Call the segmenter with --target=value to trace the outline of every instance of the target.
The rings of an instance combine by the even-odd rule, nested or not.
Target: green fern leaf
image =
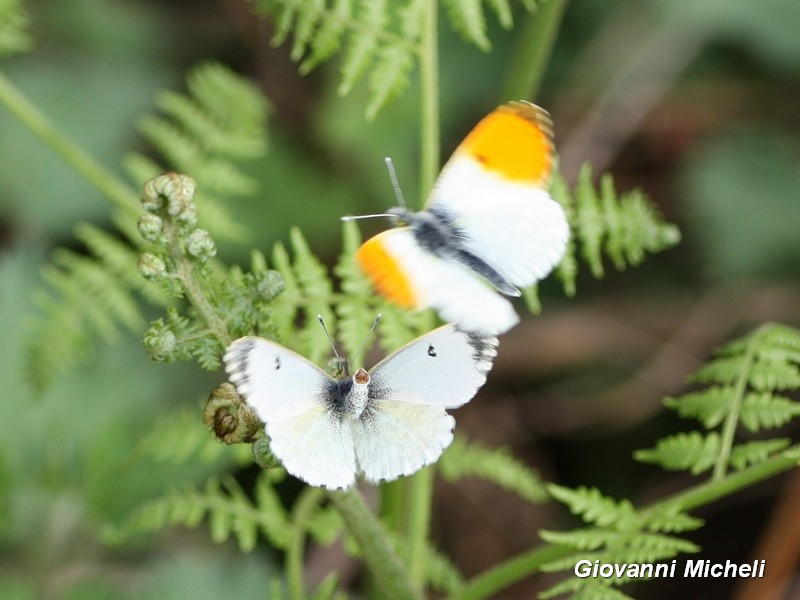
[[[476,442],[468,442],[461,437],[456,437],[451,445],[440,458],[438,465],[442,476],[449,481],[454,481],[464,477],[473,476],[492,482],[502,488],[516,493],[523,498],[534,503],[543,503],[547,498],[547,491],[538,475],[512,456],[505,448],[488,448]]]
[[[349,93],[356,82],[366,70],[374,58],[378,46],[380,33],[385,29],[389,19],[387,0],[360,0],[360,13],[357,19],[357,26],[353,30],[349,37],[341,68],[342,79],[337,92],[342,96]]]
[[[591,180],[592,174],[590,165],[584,164],[580,170],[575,191],[575,227],[577,236],[581,243],[582,253],[583,258],[589,265],[593,275],[597,278],[601,278],[604,273],[602,261],[602,241],[604,233],[603,224],[604,220],[602,215],[598,198]]]
[[[757,391],[796,389],[800,387],[800,366],[790,363],[773,362],[767,363],[757,361],[752,367],[749,374],[748,382]]]
[[[414,49],[405,43],[401,42],[383,46],[379,51],[370,78],[370,88],[372,96],[367,108],[367,119],[373,119],[381,108],[393,97],[400,94],[409,84],[409,75],[414,63]]]
[[[592,529],[580,529],[564,532],[543,530],[539,532],[540,537],[545,541],[552,544],[561,545],[567,545],[582,551],[592,551],[607,546],[616,542],[622,536],[619,532],[606,529],[590,528]]]
[[[642,462],[658,464],[667,470],[688,470],[695,475],[704,472],[712,467],[719,453],[721,441],[720,436],[715,430],[704,436],[696,431],[681,433],[661,439],[654,449],[639,450],[634,453],[635,459]]]
[[[488,52],[491,48],[491,44],[487,36],[487,26],[482,6],[482,0],[444,0],[452,26],[466,41],[474,44],[483,51]]]
[[[256,86],[217,63],[206,63],[195,68],[187,76],[188,96],[164,91],[158,98],[159,107],[166,113],[166,117],[145,116],[140,121],[139,128],[142,133],[166,159],[171,169],[194,174],[201,192],[196,197],[204,227],[217,236],[240,239],[249,233],[244,227],[234,222],[227,210],[225,200],[230,197],[252,195],[256,189],[255,180],[243,172],[235,163],[261,157],[266,149],[266,135],[265,118],[267,105],[263,95]],[[126,160],[136,176],[154,176],[165,169],[139,157]],[[155,172],[145,171],[155,166]]]
[[[294,255],[294,269],[304,303],[302,310],[305,316],[305,321],[298,335],[305,356],[310,360],[317,363],[330,354],[330,343],[323,329],[317,319],[317,315],[321,316],[330,331],[336,331],[335,315],[332,309],[333,289],[332,283],[325,267],[311,251],[299,228],[291,228],[290,238]]]
[[[346,28],[346,24],[352,20],[354,9],[355,0],[334,0],[330,14],[321,21],[309,54],[300,65],[300,73],[306,74],[323,62],[327,60],[339,50],[342,38]]]
[[[572,513],[581,516],[584,521],[601,526],[609,526],[628,522],[634,517],[635,511],[631,503],[625,499],[618,502],[602,495],[597,488],[587,488],[582,486],[576,489],[572,489],[556,485],[550,484],[547,489],[551,496],[569,507]]]
[[[729,463],[735,470],[742,470],[752,465],[758,464],[765,461],[771,456],[791,445],[791,438],[778,438],[774,439],[761,441],[754,441],[739,445],[733,447],[729,459]]]
[[[745,395],[741,409],[740,419],[743,425],[751,432],[755,432],[765,428],[775,428],[783,426],[796,416],[800,415],[800,403],[783,396],[774,395],[768,392],[762,393],[750,393]]]
[[[678,504],[665,504],[659,511],[649,512],[645,525],[648,530],[656,532],[660,531],[665,533],[689,531],[694,530],[700,527],[704,524],[703,520],[691,516],[682,511]]]
[[[161,415],[158,421],[145,438],[141,440],[134,451],[134,454],[151,457],[158,462],[165,462],[177,465],[187,464],[191,460],[196,460],[206,464],[222,464],[234,462],[240,465],[252,463],[252,454],[249,446],[245,444],[225,445],[217,442],[199,420],[197,410],[182,409],[172,414]]]
[[[0,57],[27,51],[32,47],[32,40],[28,34],[29,18],[20,0],[0,0]]]
[[[744,356],[729,357],[717,358],[702,367],[689,378],[689,382],[704,383],[716,383],[726,385],[731,385],[735,384],[743,370],[748,366]]]
[[[603,254],[608,256],[617,269],[622,269],[629,265],[634,266],[642,262],[646,254],[658,252],[674,245],[679,241],[680,236],[676,227],[663,221],[653,205],[637,189],[620,195],[615,191],[611,177],[606,174],[601,179],[599,193],[593,185],[591,168],[588,164],[581,167],[574,192],[570,192],[562,178],[555,172],[550,190],[554,198],[562,204],[572,227],[573,235],[557,272],[564,285],[565,292],[570,295],[574,294],[577,268],[575,256],[578,251],[597,279],[604,275]]]
[[[510,4],[509,4],[508,0],[488,0],[487,3],[493,10],[501,27],[508,30],[512,28],[513,24],[513,18]]]
[[[675,397],[666,398],[664,402],[666,406],[677,411],[682,418],[695,418],[702,422],[705,427],[709,429],[713,428],[720,424],[730,409],[734,395],[734,390],[730,387],[715,386],[703,391],[690,393]]]

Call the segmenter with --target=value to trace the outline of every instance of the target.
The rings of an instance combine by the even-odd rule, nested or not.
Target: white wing
[[[226,371],[239,392],[265,423],[272,453],[279,459],[288,472],[313,485],[323,486],[333,489],[350,487],[355,479],[355,457],[349,420],[336,411],[331,400],[331,392],[336,381],[315,365],[298,354],[273,342],[255,337],[245,337],[232,342],[224,356]]]
[[[452,408],[460,406],[469,401],[486,380],[486,375],[491,368],[498,342],[494,335],[467,332],[460,329],[458,324],[448,324],[418,338],[383,360],[370,370],[370,400],[378,411],[385,403],[406,402]]]
[[[355,482],[356,465],[350,417],[343,418],[331,409],[319,405],[313,409],[298,416],[278,422],[267,423],[266,431],[270,439],[270,450],[282,463],[288,472],[314,486],[323,486],[330,489],[348,488]]]
[[[359,469],[367,480],[376,483],[382,480],[389,481],[415,472],[424,466],[437,460],[443,451],[452,441],[455,421],[442,407],[394,402],[384,402],[375,410],[363,414],[359,420],[353,424],[353,436]]]
[[[462,263],[452,259],[441,258],[421,248],[409,228],[396,228],[381,233],[370,241],[380,244],[393,261],[392,277],[399,271],[412,288],[417,309],[433,307],[445,322],[460,322],[465,329],[503,333],[520,321],[511,304]]]
[[[515,286],[526,287],[545,277],[563,257],[570,232],[563,208],[543,188],[527,183],[516,183],[481,168],[479,163],[464,156],[454,155],[444,167],[427,207],[443,210],[450,214],[464,234],[463,246],[469,252],[482,259]]]
[[[251,407],[255,409],[260,419],[266,423],[276,422],[292,418],[320,406],[324,398],[324,394],[334,380],[318,367],[298,354],[276,343],[257,337],[243,337],[233,342],[227,349],[223,359],[230,380]]]

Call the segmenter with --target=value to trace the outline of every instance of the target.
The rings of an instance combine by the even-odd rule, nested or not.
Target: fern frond
[[[342,78],[337,92],[343,96],[349,93],[353,87],[370,65],[376,54],[381,34],[386,28],[389,21],[389,12],[387,0],[360,0],[360,12],[356,18],[357,27],[353,27],[349,37],[340,69]]]
[[[397,43],[384,46],[379,50],[371,74],[369,85],[372,95],[366,111],[367,119],[373,119],[382,107],[387,104],[390,99],[399,95],[408,86],[410,73],[414,65],[414,55],[405,43]]]
[[[721,439],[719,434],[713,431],[705,436],[696,431],[685,433],[680,433],[659,440],[655,448],[646,450],[639,450],[634,453],[634,458],[642,462],[658,464],[667,470],[689,470],[692,474],[696,475],[709,469],[713,466],[721,448]]]
[[[165,91],[157,99],[158,107],[165,113],[165,117],[146,116],[141,119],[139,126],[142,133],[166,159],[170,169],[194,174],[201,191],[197,198],[203,225],[216,236],[240,238],[247,235],[247,229],[234,222],[225,208],[225,198],[253,195],[257,183],[237,166],[237,162],[258,158],[265,152],[267,140],[265,122],[267,107],[264,97],[254,84],[240,77],[218,63],[204,63],[190,71],[186,78],[188,95]],[[135,177],[152,177],[165,169],[138,155],[128,158],[127,166]]]
[[[771,454],[785,447],[783,440],[767,440],[745,444],[734,449],[733,442],[735,426],[739,423],[752,432],[784,426],[800,414],[800,403],[780,394],[775,391],[800,389],[800,331],[783,325],[766,324],[740,339],[732,341],[716,351],[716,357],[699,369],[690,377],[690,381],[709,385],[707,389],[665,399],[665,405],[677,411],[680,416],[698,419],[708,429],[716,428],[724,422],[725,440],[716,431],[704,436],[697,432],[684,433],[661,440],[654,449],[638,451],[635,455],[638,460],[657,463],[668,469],[688,469],[697,474],[715,465],[715,477],[724,471],[725,464],[740,469],[765,459]]]
[[[754,441],[739,445],[733,447],[729,460],[729,464],[736,470],[743,470],[749,466],[763,462],[771,456],[790,446],[791,442],[791,438],[777,438],[773,439],[760,441]]]
[[[646,529],[650,531],[657,532],[674,533],[694,530],[702,526],[704,521],[683,512],[678,504],[665,504],[658,510],[649,512],[645,524]]]
[[[604,276],[603,255],[607,256],[618,270],[640,264],[648,254],[659,252],[678,244],[680,233],[674,225],[665,222],[655,207],[640,190],[635,190],[619,194],[615,189],[611,176],[606,174],[601,178],[599,191],[593,185],[591,167],[586,163],[580,171],[574,191],[570,190],[559,174],[555,173],[550,189],[551,194],[564,208],[572,227],[572,239],[556,272],[564,287],[565,293],[573,296],[578,269],[576,256],[578,252],[589,267],[594,277],[600,278]]]
[[[266,471],[262,471],[256,484],[256,500],[251,501],[236,481],[231,477],[209,479],[202,489],[189,486],[174,491],[161,498],[145,504],[121,527],[105,529],[103,536],[107,543],[118,544],[135,535],[156,532],[168,527],[180,526],[195,528],[207,518],[213,541],[222,543],[234,536],[243,552],[250,552],[255,546],[259,532],[263,532],[277,548],[285,548],[290,534],[290,528],[286,512],[267,478]]]
[[[452,26],[465,40],[472,43],[482,50],[488,52],[491,48],[491,44],[487,36],[487,25],[485,16],[483,11],[482,0],[443,0]]]
[[[198,418],[199,410],[182,409],[171,414],[162,414],[156,424],[138,444],[134,453],[143,456],[151,457],[158,462],[166,462],[178,465],[185,464],[193,459],[205,464],[214,464],[225,461],[243,465],[252,462],[252,453],[250,447],[244,444],[224,445],[215,440]]]
[[[28,51],[32,45],[32,41],[27,30],[29,25],[29,18],[20,0],[0,0],[0,56],[4,56]]]
[[[41,290],[34,297],[33,301],[40,314],[30,322],[25,340],[23,368],[26,381],[34,394],[39,395],[47,389],[55,376],[68,371],[92,356],[95,336],[109,342],[117,340],[123,330],[140,332],[145,322],[136,298],[137,293],[153,304],[164,306],[169,302],[156,286],[143,279],[136,268],[138,253],[122,241],[92,225],[80,223],[76,229],[76,235],[92,254],[86,256],[67,249],[57,249],[53,255],[53,262],[43,270],[43,278],[50,288],[48,292]]]
[[[734,392],[733,388],[729,386],[714,386],[701,392],[688,393],[677,397],[669,397],[664,400],[664,405],[675,410],[682,418],[694,418],[702,422],[707,429],[712,429],[720,424],[729,410],[733,400]]]
[[[569,507],[572,513],[580,516],[584,521],[606,527],[615,524],[628,522],[632,519],[635,513],[633,506],[628,500],[624,499],[618,502],[601,494],[597,488],[587,488],[582,486],[576,489],[572,489],[552,484],[548,484],[547,489],[551,496]]]
[[[753,433],[766,428],[776,428],[781,427],[800,414],[800,403],[783,396],[773,394],[768,392],[758,393],[753,392],[745,395],[741,408],[740,419],[743,426]]]
[[[438,462],[440,473],[447,481],[453,481],[466,477],[474,476],[491,482],[506,490],[512,491],[530,502],[541,503],[547,499],[547,491],[538,475],[514,457],[504,448],[488,448],[476,442],[468,442],[462,436],[457,436]]]

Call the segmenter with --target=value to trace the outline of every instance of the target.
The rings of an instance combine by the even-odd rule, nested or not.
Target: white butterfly
[[[351,487],[358,472],[373,483],[410,474],[435,461],[452,441],[455,422],[445,409],[458,407],[468,402],[482,385],[496,355],[497,339],[492,335],[461,331],[456,325],[448,324],[420,337],[384,359],[369,371],[358,369],[355,374],[337,380],[298,354],[276,343],[257,337],[242,337],[229,346],[224,357],[225,367],[232,383],[265,424],[271,450],[289,472],[312,485],[335,489]]]

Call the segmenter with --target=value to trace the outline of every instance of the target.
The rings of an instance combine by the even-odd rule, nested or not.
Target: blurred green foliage
[[[115,553],[94,542],[101,524],[121,518],[144,500],[163,492],[173,480],[197,480],[231,469],[238,457],[224,449],[209,460],[180,467],[137,453],[137,441],[149,434],[153,416],[171,408],[197,406],[219,377],[198,375],[196,368],[149,363],[137,338],[127,338],[76,374],[63,378],[38,403],[27,402],[20,376],[20,346],[33,292],[41,286],[40,269],[54,245],[71,242],[75,221],[108,222],[108,204],[99,194],[4,111],[0,111],[0,332],[0,380],[5,384],[0,427],[0,598],[11,600],[48,597],[69,599],[266,597],[269,556],[241,556],[234,548],[208,548],[207,536],[174,532],[150,554],[144,548]],[[652,2],[575,0],[569,7],[547,80],[545,98],[561,83],[561,72],[598,26],[634,2],[705,29],[709,44],[676,85],[675,96],[699,79],[721,84],[730,78],[752,91],[756,107],[738,115],[733,127],[696,140],[679,169],[679,200],[663,198],[679,215],[695,264],[678,267],[709,280],[769,276],[796,277],[800,268],[798,135],[779,120],[784,114],[797,123],[796,110],[770,114],[759,95],[779,96],[784,86],[796,90],[800,64],[800,4],[795,0],[736,0]],[[233,21],[217,15],[218,29],[203,21],[209,9],[182,2],[177,8],[136,0],[32,0],[24,4],[30,16],[34,52],[2,59],[1,69],[63,129],[116,172],[130,149],[149,150],[135,133],[136,117],[152,109],[157,90],[178,87],[188,65],[218,50],[221,60],[251,51],[237,39]],[[251,163],[247,172],[259,182],[260,202],[238,201],[231,206],[235,219],[249,224],[256,237],[243,242],[232,259],[241,259],[250,246],[267,248],[276,240],[288,241],[290,225],[300,226],[316,253],[332,258],[339,243],[338,216],[383,209],[395,202],[383,168],[383,155],[393,156],[411,206],[419,206],[417,175],[416,93],[413,87],[369,126],[362,121],[368,91],[358,86],[347,100],[337,98],[335,65],[319,69],[307,90],[273,63],[265,78],[276,77],[290,100],[309,94],[308,121],[299,124],[275,119],[269,158]],[[442,34],[442,119],[445,156],[463,134],[463,125],[495,105],[514,41],[492,35],[498,24],[488,23],[494,51],[485,55],[448,33]],[[726,87],[708,88],[724,100]],[[0,16],[13,2],[0,0]]]

